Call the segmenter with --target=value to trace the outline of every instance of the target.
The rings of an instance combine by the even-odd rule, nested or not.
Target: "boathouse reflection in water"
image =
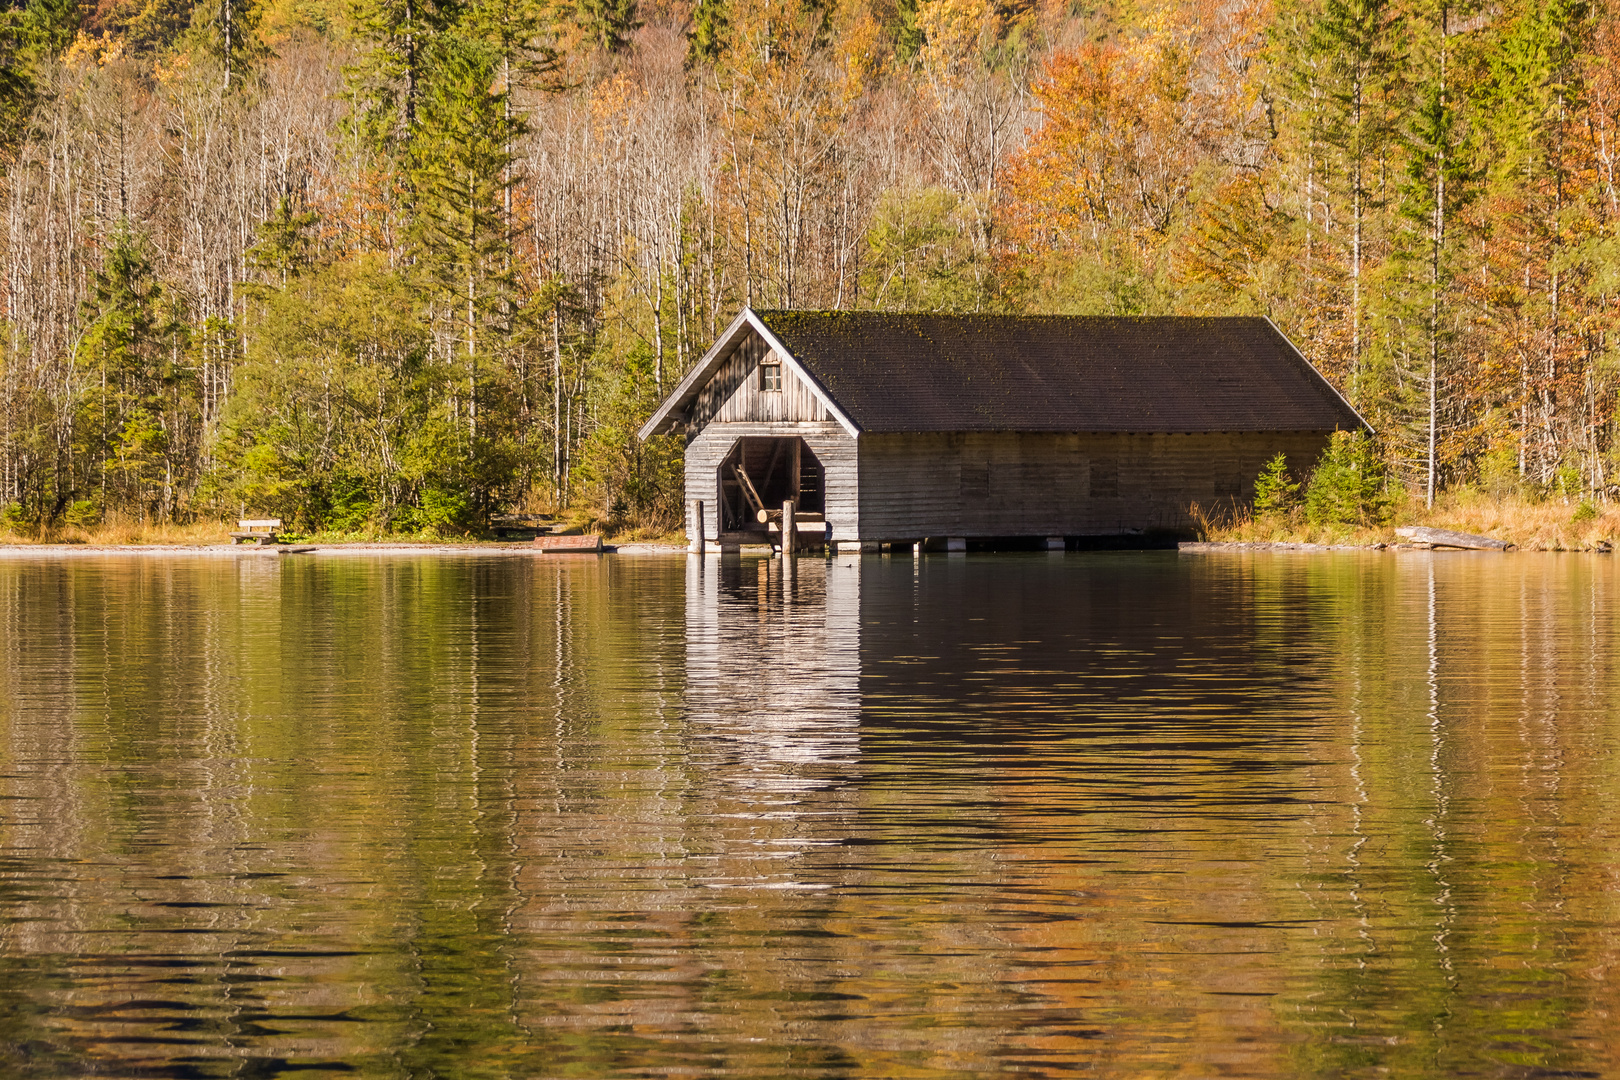
[[[788,792],[830,786],[847,778],[846,766],[860,750],[860,559],[703,558],[691,556],[686,565],[687,724],[694,738],[721,741],[734,747],[735,769],[728,777],[733,784],[766,792]]]

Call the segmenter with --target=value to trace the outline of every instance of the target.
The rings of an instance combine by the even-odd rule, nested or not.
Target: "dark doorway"
[[[784,501],[792,497],[798,511],[818,515],[824,512],[823,467],[811,450],[799,437],[742,437],[720,465],[719,486],[721,514],[720,528],[724,532],[767,531],[767,525],[759,520],[759,510],[779,511]]]

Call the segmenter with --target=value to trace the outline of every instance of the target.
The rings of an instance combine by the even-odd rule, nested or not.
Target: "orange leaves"
[[[1154,247],[1171,231],[1211,166],[1231,165],[1242,154],[1246,88],[1232,73],[1245,36],[1252,36],[1253,8],[1190,4],[1167,6],[1149,19],[1147,30],[1134,38],[1087,44],[1052,55],[1032,90],[1042,121],[1025,152],[1014,160],[1009,174],[1008,239],[1032,254],[1070,246],[1097,251],[1123,240]]]
[[[1015,242],[1037,249],[1073,244],[1097,244],[1100,232],[1112,226],[1128,190],[1125,174],[1130,167],[1126,160],[1136,143],[1140,119],[1128,104],[1139,76],[1117,45],[1088,43],[1076,51],[1055,55],[1033,92],[1044,121],[1025,153],[1015,160],[1008,176],[1011,235]]]

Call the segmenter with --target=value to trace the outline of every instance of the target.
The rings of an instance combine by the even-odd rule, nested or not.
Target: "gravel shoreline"
[[[552,557],[559,554],[587,554],[544,552],[531,543],[514,543],[419,544],[383,543],[252,545],[217,544],[211,545],[102,545],[80,544],[24,544],[0,545],[0,558],[70,557],[122,555],[268,556],[273,555],[470,555]],[[656,555],[685,554],[685,547],[671,544],[627,543],[620,545],[604,545],[603,553],[626,555]]]

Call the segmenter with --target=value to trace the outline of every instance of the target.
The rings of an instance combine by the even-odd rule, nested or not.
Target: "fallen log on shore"
[[[1395,532],[1396,536],[1413,543],[1428,544],[1432,546],[1478,550],[1514,550],[1516,545],[1484,536],[1428,527],[1410,526],[1397,528]]]

